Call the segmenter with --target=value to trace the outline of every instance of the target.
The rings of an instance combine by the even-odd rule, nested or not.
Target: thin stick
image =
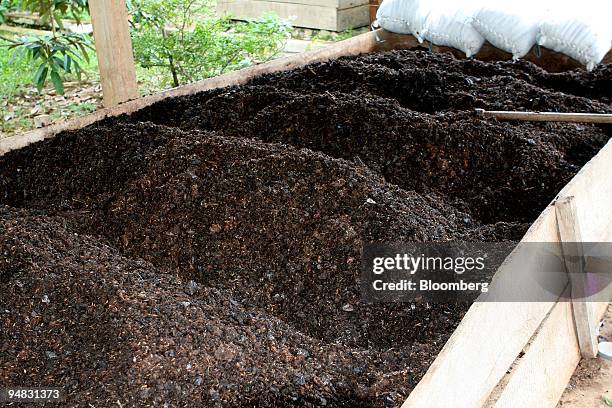
[[[537,121],[550,122],[570,122],[593,123],[608,124],[612,123],[612,114],[577,113],[540,112],[505,111],[487,111],[483,109],[475,109],[477,116],[489,117],[493,117],[499,120]]]

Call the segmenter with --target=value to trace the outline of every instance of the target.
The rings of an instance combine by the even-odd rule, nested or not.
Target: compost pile
[[[612,66],[603,66],[591,73],[549,74],[528,63],[485,63],[414,51],[402,51],[341,59],[255,79],[244,86],[226,88],[162,102],[133,115],[106,120],[0,157],[0,380],[3,384],[63,386],[70,406],[90,402],[95,405],[228,405],[393,406],[401,403],[423,375],[468,308],[467,304],[365,304],[359,301],[360,254],[363,242],[453,240],[517,240],[557,192],[610,137],[610,127],[574,124],[512,124],[474,118],[472,108],[611,112]]]

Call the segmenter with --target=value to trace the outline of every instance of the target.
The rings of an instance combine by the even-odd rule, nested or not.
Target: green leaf
[[[607,406],[612,407],[612,392],[610,391],[608,391],[601,395],[603,401]]]
[[[80,48],[82,55],[86,62],[89,63],[90,61],[89,56],[85,47],[82,43],[78,43],[78,47]]]
[[[56,11],[53,15],[55,22],[57,25],[61,30],[65,30],[62,20],[62,16],[57,12]]]
[[[63,82],[60,76],[57,71],[52,71],[51,74],[51,81],[53,84],[55,89],[59,94],[63,95],[64,93],[64,89]]]
[[[71,68],[71,64],[72,60],[69,54],[64,54],[64,61],[63,68],[66,72],[70,72]]]
[[[39,68],[35,75],[34,79],[37,89],[39,93],[41,92],[44,86],[48,72],[48,68],[46,65],[46,63],[42,63]]]
[[[82,74],[82,70],[80,66],[76,60],[73,60],[73,70],[76,74],[79,81],[81,81]]]
[[[52,57],[52,62],[53,70],[56,71],[60,69],[63,69],[64,63],[65,62],[61,59],[55,56]]]

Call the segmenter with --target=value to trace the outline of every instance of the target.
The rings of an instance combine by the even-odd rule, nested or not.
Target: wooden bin
[[[229,15],[238,20],[254,19],[265,13],[273,13],[284,19],[291,19],[292,26],[301,27],[339,32],[368,25],[369,21],[369,0],[218,0],[216,10],[218,15],[222,16]]]
[[[580,359],[580,353],[571,303],[563,302],[503,303],[474,303],[423,378],[404,403],[404,407],[555,407]],[[242,84],[257,75],[291,69],[336,57],[394,49],[409,49],[423,46],[412,36],[392,34],[380,30],[360,35],[312,52],[287,57],[128,102],[122,105],[98,111],[86,116],[19,135],[0,140],[0,155],[43,139],[53,137],[61,131],[81,128],[107,117],[131,113],[161,100],[225,86]],[[612,140],[581,169],[579,173],[562,189],[558,196],[575,196],[583,241],[588,242],[612,242],[611,209],[612,205]],[[554,205],[545,208],[523,238],[523,242],[548,242],[560,246]],[[526,58],[556,71],[579,66],[576,62],[565,56],[543,49],[540,57],[531,52]],[[477,57],[487,60],[512,58],[509,54],[500,51],[487,44]],[[513,256],[512,253],[494,275],[494,280],[511,280]],[[598,320],[604,312],[608,303],[596,303],[593,312],[593,319]],[[530,266],[530,271],[534,276],[542,273],[542,266],[535,259]],[[460,53],[444,47],[431,46],[434,51]],[[524,291],[533,292],[539,288],[525,287]],[[605,61],[612,61],[612,55],[608,54]]]

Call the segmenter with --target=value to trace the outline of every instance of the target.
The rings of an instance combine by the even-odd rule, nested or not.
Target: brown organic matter
[[[62,386],[69,404],[204,406],[394,406],[400,404],[417,384],[467,310],[468,304],[368,304],[361,302],[359,289],[361,248],[365,242],[470,240],[481,241],[517,240],[561,188],[610,139],[610,127],[578,124],[502,123],[473,116],[473,108],[492,109],[611,112],[612,66],[602,66],[591,72],[548,73],[528,63],[486,63],[415,51],[400,51],[340,59],[255,79],[244,86],[219,89],[158,103],[131,116],[108,119],[10,153],[0,158],[0,380],[3,384]]]

